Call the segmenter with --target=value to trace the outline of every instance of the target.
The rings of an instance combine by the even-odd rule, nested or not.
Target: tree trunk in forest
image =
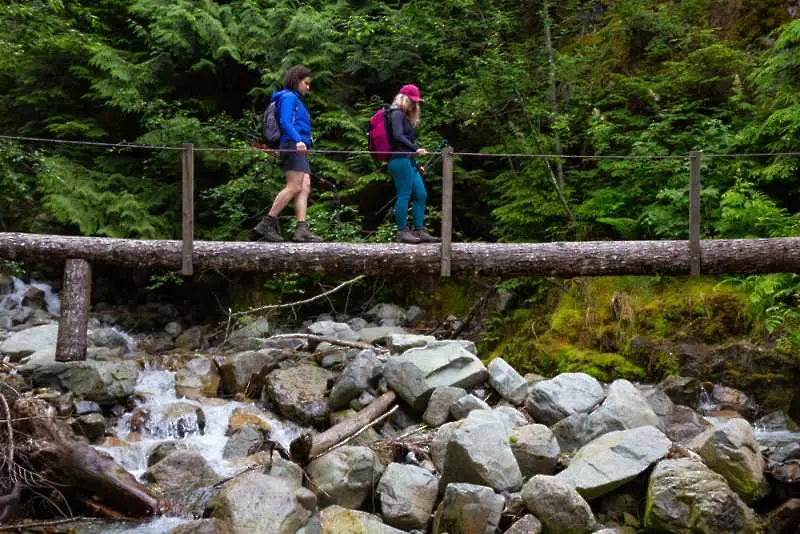
[[[689,241],[601,241],[515,244],[457,243],[452,244],[452,277],[481,277],[551,276],[558,277],[626,275],[689,275]],[[213,242],[195,241],[194,268],[225,271],[314,273],[334,275],[364,274],[374,276],[440,275],[440,248],[438,244],[420,245],[396,244]],[[61,262],[70,258],[82,258],[93,263],[125,265],[179,270],[182,265],[182,241],[117,239],[9,233],[0,233],[0,258],[32,262]],[[800,272],[800,238],[771,238],[767,239],[701,240],[702,274],[757,274],[781,272]]]
[[[108,516],[143,517],[156,515],[164,511],[166,503],[161,501],[109,456],[76,439],[69,429],[57,418],[54,408],[41,399],[23,396],[13,402],[11,411],[13,415],[15,439],[15,461],[25,465],[50,485],[58,488],[67,500],[74,503],[96,502],[100,508],[109,510]]]
[[[61,302],[61,313],[59,323],[55,360],[61,362],[86,360],[88,318],[91,299],[91,265],[85,259],[68,259],[65,264],[62,290],[60,294]]]

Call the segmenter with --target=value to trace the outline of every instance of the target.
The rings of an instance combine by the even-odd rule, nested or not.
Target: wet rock
[[[673,444],[661,431],[651,425],[628,430],[611,432],[602,435],[580,449],[570,462],[569,467],[557,474],[556,478],[565,482],[576,489],[585,500],[590,501],[613,490],[634,479],[667,454]]]
[[[330,411],[326,396],[328,380],[335,375],[329,371],[312,365],[303,364],[291,368],[274,371],[267,376],[264,392],[283,416],[294,420],[302,424],[309,424],[321,427],[327,423]]]
[[[102,439],[105,433],[106,425],[106,420],[100,413],[90,413],[70,419],[70,425],[73,431],[78,435],[86,437],[90,443],[97,443]]]
[[[510,445],[512,453],[516,459],[524,480],[536,474],[552,475],[554,471],[560,451],[558,442],[550,429],[544,425],[536,424],[517,427],[510,431]]]
[[[597,524],[593,514],[588,504],[577,491],[565,482],[554,477],[546,475],[534,475],[524,486],[522,490],[522,496],[528,508],[542,523],[546,532],[554,534],[580,534],[592,532],[596,529]]]
[[[12,334],[4,341],[0,345],[0,352],[10,357],[12,362],[18,362],[24,357],[32,354],[40,350],[55,347],[57,340],[58,324],[47,324],[26,329]]]
[[[113,327],[104,326],[92,329],[88,331],[88,342],[92,345],[100,347],[123,347],[127,348],[132,339],[126,334]]]
[[[179,349],[188,350],[195,350],[202,347],[206,333],[206,327],[202,326],[192,326],[180,333],[175,340],[175,344]]]
[[[353,438],[348,444],[358,446],[368,446],[382,438],[381,436],[374,427],[369,427]],[[355,411],[351,409],[347,409],[332,413],[330,422],[331,426],[339,423],[356,415]]]
[[[599,404],[605,396],[602,386],[598,381],[589,375],[582,373],[563,373],[553,378],[537,382],[532,386],[525,402],[527,410],[533,417],[535,421],[549,426],[576,412],[587,412]]]
[[[261,340],[270,336],[271,326],[266,318],[260,317],[246,323],[239,328],[234,330],[229,337],[229,342],[234,348],[238,348],[244,345],[250,345],[251,339]]]
[[[257,452],[264,447],[266,438],[262,432],[252,427],[245,427],[234,432],[230,437],[226,443],[222,455],[225,459],[248,456]]]
[[[212,397],[216,395],[219,389],[221,378],[216,366],[209,357],[201,356],[188,360],[176,373],[176,393],[180,396],[184,396],[191,399],[198,399],[204,397]]]
[[[242,428],[251,427],[266,433],[270,431],[272,426],[264,414],[254,407],[248,408],[236,408],[229,419],[226,434],[231,435]]]
[[[149,409],[141,407],[134,410],[131,420],[131,430],[140,433],[145,436],[159,439],[172,438],[183,438],[190,435],[203,433],[206,425],[205,415],[201,407],[186,401],[175,401],[158,407]]]
[[[243,474],[226,483],[220,491],[207,505],[207,515],[224,520],[230,524],[235,533],[283,534],[294,534],[300,529],[305,526],[316,510],[316,496],[301,485],[302,471],[299,477],[291,477],[275,476],[257,471],[252,471]]]
[[[727,484],[724,478],[707,468],[702,462],[686,458],[663,460],[657,464],[651,475],[647,495],[647,502],[645,508],[644,527],[659,532],[701,532],[711,534],[725,534],[734,532],[744,534],[754,534],[758,531],[756,519],[752,511]]]
[[[417,348],[411,349],[399,356],[394,356],[388,359],[384,368],[384,375],[390,387],[404,400],[420,412],[424,411],[428,399],[435,388],[443,386],[450,386],[467,388],[483,382],[486,377],[485,367],[477,357],[456,343],[448,343],[435,347]]]
[[[457,533],[470,534],[482,534],[495,532],[499,524],[504,504],[503,496],[497,495],[490,487],[464,483],[452,483],[447,485],[443,498],[437,509],[434,519],[433,528],[433,534]]]
[[[35,387],[48,387],[60,390],[73,392],[76,396],[95,401],[102,405],[114,404],[123,402],[133,395],[136,383],[136,379],[141,368],[138,362],[130,360],[105,362],[93,360],[75,362],[58,362],[37,368],[32,375],[32,381]]]
[[[687,377],[676,375],[670,375],[656,386],[661,390],[676,404],[685,405],[691,407],[697,407],[699,403],[702,389],[702,384],[697,378]]]
[[[321,504],[325,506],[335,504],[349,508],[356,509],[360,507],[375,484],[380,478],[383,467],[374,452],[369,447],[347,446],[342,446],[312,461],[307,467],[307,471]]]
[[[219,477],[200,454],[184,450],[177,450],[148,468],[142,478],[157,485],[159,489],[168,499],[181,505],[188,511],[198,512],[204,503],[205,497],[204,490],[218,482]]]
[[[320,518],[323,534],[357,533],[382,534],[401,534],[404,532],[384,524],[377,516],[362,511],[352,510],[336,505],[332,505],[327,507],[320,512]]]
[[[165,442],[162,442],[154,446],[150,451],[147,458],[147,466],[151,467],[165,458],[169,455],[178,450],[178,444],[174,441],[169,441]]]
[[[504,424],[491,411],[479,410],[470,413],[468,417],[458,422],[446,446],[441,478],[441,487],[453,482],[465,482],[489,487],[497,491],[518,490],[522,483],[522,475],[510,446],[508,433]]]
[[[714,426],[696,437],[690,446],[701,456],[708,467],[723,476],[734,491],[746,502],[752,502],[769,494],[769,485],[764,475],[765,464],[751,426],[748,422],[738,417]]]
[[[429,521],[433,508],[436,503],[438,490],[438,478],[430,472],[420,467],[391,462],[386,468],[377,487],[377,492],[380,498],[382,514],[386,523],[397,528],[408,530],[417,528],[425,530]]]
[[[667,394],[656,386],[647,385],[649,386],[640,386],[639,390],[655,414],[663,421],[665,417],[671,414],[676,405]]]
[[[364,315],[369,318],[372,318],[379,322],[394,321],[394,324],[403,324],[406,320],[406,312],[400,307],[396,305],[388,303],[379,303],[368,310]]]
[[[769,513],[764,522],[764,532],[771,534],[785,534],[800,532],[800,498],[792,498],[782,504],[777,508]]]
[[[786,412],[780,411],[774,411],[760,418],[752,424],[758,431],[770,433],[785,432],[796,432],[800,431],[800,426],[792,420]]]
[[[487,367],[490,385],[505,399],[514,404],[518,405],[523,403],[528,392],[528,384],[521,375],[502,358],[496,358],[491,361]]]

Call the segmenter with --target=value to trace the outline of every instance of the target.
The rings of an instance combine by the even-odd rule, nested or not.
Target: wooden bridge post
[[[190,143],[184,143],[182,146],[181,156],[182,168],[182,239],[183,243],[182,252],[182,275],[187,276],[193,275],[193,264],[192,260],[193,250],[193,218],[194,208],[193,204],[194,186],[194,145]]]
[[[697,151],[690,151],[690,215],[689,220],[690,224],[689,243],[690,275],[695,276],[700,275],[702,256],[701,258],[700,237],[700,164],[701,152]]]
[[[452,222],[453,186],[453,147],[447,146],[442,150],[443,164],[442,203],[441,251],[441,277],[451,277]]]
[[[55,360],[59,362],[82,361],[86,359],[88,319],[91,299],[91,264],[83,259],[66,259],[61,296],[61,308],[55,355]]]

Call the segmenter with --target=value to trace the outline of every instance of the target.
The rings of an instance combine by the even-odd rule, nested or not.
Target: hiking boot
[[[420,243],[420,239],[413,231],[408,229],[404,229],[397,232],[397,241],[402,243],[415,244]]]
[[[311,232],[306,221],[298,221],[295,232],[293,237],[293,241],[298,242],[321,242],[325,240],[322,237],[318,236]]]
[[[433,243],[440,242],[440,239],[436,237],[431,235],[423,228],[413,230],[414,235],[418,238],[420,243]]]
[[[278,220],[272,216],[266,215],[253,229],[253,231],[261,236],[263,240],[274,242],[280,242],[284,241],[283,237],[280,234],[277,227]]]

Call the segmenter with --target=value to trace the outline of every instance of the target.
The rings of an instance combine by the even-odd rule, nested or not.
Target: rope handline
[[[530,153],[493,153],[471,152],[453,152],[452,156],[492,158],[496,157],[515,158],[548,158],[602,160],[685,160],[690,159],[690,155],[589,155],[546,154]],[[121,148],[182,151],[183,146],[155,145],[150,145],[131,143],[115,143],[69,140],[23,136],[16,136],[0,135],[0,139],[58,144],[96,146],[112,148]],[[800,151],[792,152],[742,153],[721,154],[715,153],[700,153],[705,158],[760,157],[783,156],[800,156]],[[308,154],[390,154],[415,155],[415,152],[398,152],[359,150],[307,149]],[[251,152],[254,147],[238,148],[210,147],[194,147],[194,152]],[[278,153],[287,152],[295,152],[295,149],[269,149],[270,152]],[[443,151],[438,150],[429,152],[428,156],[441,156]]]

